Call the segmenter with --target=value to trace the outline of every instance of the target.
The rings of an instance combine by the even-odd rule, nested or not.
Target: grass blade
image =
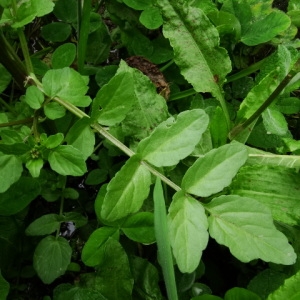
[[[165,204],[161,182],[157,177],[156,182],[154,189],[154,218],[155,232],[157,243],[159,260],[162,268],[164,278],[168,296],[168,300],[178,300],[173,263],[171,248],[168,235],[167,218]]]

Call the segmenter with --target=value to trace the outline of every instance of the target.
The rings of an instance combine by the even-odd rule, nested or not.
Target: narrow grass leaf
[[[293,248],[289,243],[285,235],[276,229],[270,210],[264,205],[254,199],[233,195],[221,196],[212,200],[206,207],[210,214],[208,219],[209,225],[209,233],[218,243],[229,247],[231,253],[242,262],[248,262],[255,259],[261,259],[267,262],[271,262],[279,264],[290,265],[295,263],[296,259],[296,255]]]
[[[207,246],[209,236],[208,233],[208,224],[204,209],[202,205],[192,197],[188,196],[182,191],[175,193],[172,202],[169,208],[168,220],[170,241],[173,251],[174,256],[178,265],[179,269],[182,273],[191,273],[198,267],[201,258],[202,252]]]
[[[172,255],[170,242],[169,237],[169,232],[167,220],[167,216],[164,197],[161,182],[158,177],[155,184],[153,196],[154,200],[154,219],[155,233],[157,244],[159,261],[162,268],[164,278],[168,296],[168,300],[177,300],[178,298],[174,272]]]
[[[35,250],[33,260],[33,266],[41,280],[46,284],[50,284],[57,278],[64,274],[67,268],[71,261],[72,249],[67,240],[61,237],[47,236],[39,242]]]
[[[160,124],[152,133],[149,137],[141,141],[138,146],[137,152],[141,155],[143,159],[158,167],[175,165],[182,159],[188,156],[199,142],[208,125],[209,119],[207,114],[202,109],[197,109],[193,110],[187,111],[178,114],[176,121],[173,117]]]
[[[110,182],[107,187],[107,191],[102,206],[101,217],[108,221],[113,221],[120,219],[136,212],[140,209],[144,201],[147,197],[149,193],[151,182],[151,173],[141,163],[139,156],[132,156]]]
[[[248,156],[246,147],[239,143],[231,143],[212,150],[202,157],[197,160],[188,170],[185,174],[182,181],[182,188],[187,192],[202,197],[206,197],[218,192],[222,191],[223,188],[229,185],[241,166],[246,162]]]

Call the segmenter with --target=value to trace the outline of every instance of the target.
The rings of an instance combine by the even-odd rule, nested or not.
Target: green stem
[[[21,120],[13,121],[5,123],[1,123],[0,126],[0,128],[13,126],[18,125],[24,125],[22,124],[32,123],[34,119],[35,118],[30,117],[30,118],[23,119]]]
[[[170,96],[170,99],[167,101],[172,101],[177,100],[188,97],[189,96],[191,96],[197,93],[192,87],[191,89],[190,89],[176,93]]]
[[[79,35],[78,36],[77,60],[78,64],[78,72],[83,73],[85,59],[86,53],[88,36],[89,32],[90,17],[91,5],[91,0],[83,0],[83,7],[78,7],[78,24],[79,22],[78,31]]]
[[[24,32],[21,28],[18,28],[17,31],[20,42],[21,47],[24,58],[26,69],[28,74],[33,73],[33,68],[29,52],[26,38]]]
[[[293,77],[290,73],[286,75],[286,76],[273,92],[259,108],[244,122],[234,127],[229,134],[229,138],[232,140],[251,124],[263,113],[265,109],[269,107],[273,101],[277,98],[282,91],[288,84],[293,78]]]
[[[264,62],[265,62],[266,58],[265,58],[260,61],[252,65],[247,68],[242,70],[239,72],[232,75],[227,78],[226,83],[232,82],[244,77],[253,73],[259,70]]]
[[[9,105],[7,104],[9,103],[5,103],[7,102],[0,97],[0,104],[1,104],[10,112],[15,115],[16,115],[16,113],[14,109]]]
[[[164,71],[174,63],[174,60],[173,59],[171,60],[159,69],[161,70],[159,71],[163,72]]]

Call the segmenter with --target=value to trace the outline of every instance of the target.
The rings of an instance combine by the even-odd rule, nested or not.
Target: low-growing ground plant
[[[300,269],[299,259],[300,215],[300,57],[299,50],[300,4],[298,0],[280,1],[264,0],[148,0],[0,0],[0,283],[0,299],[107,300],[134,299],[204,300],[263,299],[272,300],[299,299]]]

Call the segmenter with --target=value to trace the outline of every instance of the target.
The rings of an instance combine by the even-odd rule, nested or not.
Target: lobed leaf
[[[47,236],[39,242],[35,250],[33,260],[33,266],[43,283],[48,284],[52,283],[55,279],[64,274],[67,268],[71,261],[72,250],[67,240],[61,237]]]
[[[241,166],[246,162],[248,156],[246,147],[239,143],[231,143],[210,151],[202,157],[197,159],[195,163],[187,170],[182,180],[182,188],[187,192],[202,197],[206,197],[218,192],[222,191],[223,188],[229,185]]]
[[[176,120],[172,117],[162,123],[153,131],[151,135],[140,142],[137,149],[137,153],[141,155],[143,159],[158,167],[175,165],[182,159],[188,156],[199,142],[203,133],[206,129],[209,121],[208,116],[203,110],[197,109],[183,112],[178,115]]]
[[[218,243],[229,247],[231,253],[242,262],[247,262],[259,258],[267,262],[271,262],[279,264],[289,265],[295,263],[296,255],[284,234],[277,230],[274,224],[270,210],[265,206],[259,202],[253,199],[234,195],[221,196],[212,200],[209,204],[205,205],[210,214],[208,219],[209,225],[209,230],[210,234]]]
[[[206,217],[204,208],[200,203],[193,198],[187,195],[182,190],[173,196],[173,200],[169,208],[168,221],[169,234],[174,256],[178,265],[179,270],[183,273],[191,273],[198,267],[201,258],[202,252],[207,246],[209,236],[207,231],[208,227],[207,217]]]
[[[139,157],[135,155],[136,156],[131,157],[121,169],[109,183],[107,187],[107,191],[102,206],[101,217],[106,220],[113,221],[125,217],[138,211],[149,194],[151,182],[151,175],[147,168],[143,166]]]

